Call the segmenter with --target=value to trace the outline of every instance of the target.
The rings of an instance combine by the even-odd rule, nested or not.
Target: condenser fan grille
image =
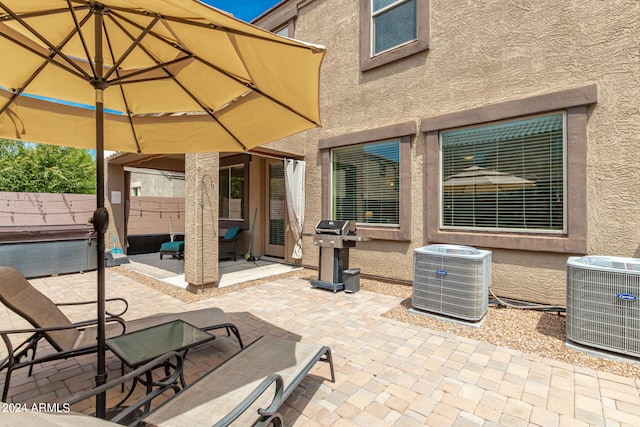
[[[566,332],[568,340],[581,344],[640,358],[640,273],[640,261],[626,258],[600,257],[573,257],[569,259],[567,270],[567,315]]]
[[[417,309],[470,321],[478,321],[482,319],[488,310],[488,287],[490,283],[490,277],[491,251],[480,251],[474,248],[451,245],[432,245],[422,248],[416,249],[414,257],[414,275],[412,305]]]

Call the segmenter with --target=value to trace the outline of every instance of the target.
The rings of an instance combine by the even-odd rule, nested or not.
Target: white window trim
[[[388,11],[412,0],[396,0],[395,2],[384,7],[378,11],[373,11],[373,0],[368,0],[371,2],[370,27],[370,55],[372,58],[390,51],[404,46],[419,40],[418,4],[419,0],[416,0],[416,14],[414,17],[416,21],[416,38],[403,42],[392,47],[379,52],[375,52],[375,33],[376,35],[374,19],[375,17],[383,14]]]
[[[373,57],[373,25],[372,0],[360,0],[360,45],[359,49],[360,61],[360,71],[364,72],[402,59],[427,50],[429,49],[430,39],[430,0],[416,0],[416,9],[417,39],[397,46],[393,48],[377,54]]]

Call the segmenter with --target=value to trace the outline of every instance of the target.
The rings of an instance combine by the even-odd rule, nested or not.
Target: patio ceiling
[[[185,172],[185,154],[145,154],[118,152],[108,157],[108,163],[118,165],[139,168],[153,169],[180,172]],[[301,154],[287,153],[263,147],[258,148],[247,151],[247,153],[254,156],[274,158],[290,158],[300,160],[304,158]],[[224,157],[236,155],[239,153],[220,153],[220,157]]]

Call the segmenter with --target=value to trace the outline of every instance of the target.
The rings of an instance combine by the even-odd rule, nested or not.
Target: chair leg
[[[6,375],[5,376],[5,381],[3,389],[2,400],[2,402],[7,402],[7,397],[9,389],[10,382],[12,370],[12,366],[8,366]]]
[[[239,331],[235,325],[231,325],[226,327],[227,331],[228,334],[230,329],[231,330],[237,339],[242,350],[244,347]]]
[[[2,398],[2,402],[7,402],[7,397],[9,389],[13,365],[16,361],[14,354],[14,350],[12,345],[7,335],[2,334],[2,338],[5,344],[5,347],[8,353],[8,357],[4,360],[3,367],[6,364],[7,371],[5,377],[5,381],[3,389]]]
[[[238,328],[234,325],[229,323],[230,324],[218,325],[205,328],[201,330],[207,331],[225,328],[228,336],[230,336],[230,332],[233,333],[237,340],[241,349],[244,348],[244,345],[239,332]]]
[[[35,356],[37,348],[38,341],[37,340],[33,342],[31,346],[32,348],[32,355],[31,360],[33,361],[35,358]],[[33,365],[32,363],[29,367],[28,376],[31,377],[32,375],[33,369]]]

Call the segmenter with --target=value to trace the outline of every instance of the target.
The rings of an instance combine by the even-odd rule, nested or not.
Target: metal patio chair
[[[28,412],[15,414],[0,414],[0,422],[5,418],[16,425],[25,426],[50,424],[74,426],[114,426],[118,423],[135,426],[143,424],[153,426],[189,426],[193,427],[241,425],[264,426],[283,426],[283,419],[279,411],[283,404],[319,361],[328,362],[331,382],[336,382],[331,349],[326,345],[299,342],[271,336],[263,336],[247,346],[188,386],[147,412],[142,409],[158,396],[171,388],[175,391],[175,382],[183,365],[180,361],[174,364],[179,366],[170,378],[159,383],[157,388],[137,401],[130,403],[110,421],[99,420],[83,414],[45,413]],[[167,360],[182,357],[172,351],[123,376],[68,400],[69,405],[74,405],[117,386],[156,367],[163,366]],[[9,420],[5,415],[18,415]]]
[[[239,239],[241,230],[240,226],[233,226],[228,229],[224,235],[220,237],[219,242],[219,259],[231,258],[235,262],[237,258],[237,251],[236,247],[238,239]]]
[[[97,319],[78,322],[73,322],[61,311],[60,306],[70,305],[95,304],[95,301],[64,303],[55,303],[35,288],[29,282],[19,271],[12,267],[0,266],[0,302],[31,324],[33,328],[6,330],[0,332],[8,353],[7,357],[0,361],[0,371],[6,370],[2,401],[6,401],[9,389],[12,372],[16,369],[28,367],[30,376],[35,364],[97,352]],[[122,298],[110,298],[107,303],[119,303],[124,306],[120,312],[112,313],[107,310],[107,324],[106,335],[109,337],[180,319],[206,331],[224,328],[228,335],[234,334],[241,348],[244,347],[238,329],[220,308],[211,308],[179,313],[165,313],[133,320],[125,320],[121,317],[128,309],[128,302]],[[36,358],[37,346],[43,339],[53,347],[54,352]],[[18,345],[12,344],[12,336],[14,341],[21,341]]]

